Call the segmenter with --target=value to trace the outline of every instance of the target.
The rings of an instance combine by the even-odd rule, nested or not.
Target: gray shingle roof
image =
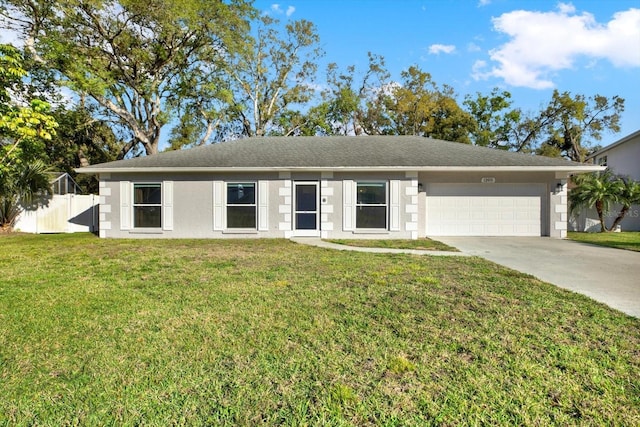
[[[323,169],[340,168],[402,168],[415,169],[435,167],[550,167],[567,168],[576,167],[580,169],[583,165],[562,159],[543,157],[414,136],[354,136],[333,137],[279,137],[251,138],[177,151],[164,152],[154,155],[94,165],[79,169],[79,172],[94,173],[106,170],[170,169],[174,168],[215,169],[244,168],[249,169],[272,168],[319,168]]]

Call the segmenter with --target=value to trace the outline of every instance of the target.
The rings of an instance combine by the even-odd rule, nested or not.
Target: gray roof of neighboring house
[[[416,169],[500,167],[551,168],[580,170],[589,166],[557,158],[543,157],[415,136],[332,136],[328,137],[276,137],[250,138],[176,151],[164,152],[154,155],[94,165],[78,169],[79,172],[92,173],[119,171],[166,170],[241,169],[376,169],[391,168]]]

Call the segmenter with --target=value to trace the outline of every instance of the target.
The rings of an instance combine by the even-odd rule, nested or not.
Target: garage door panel
[[[504,236],[540,236],[542,232],[542,202],[546,187],[542,184],[498,184],[489,186],[482,184],[430,184],[427,189],[427,235],[443,235]]]

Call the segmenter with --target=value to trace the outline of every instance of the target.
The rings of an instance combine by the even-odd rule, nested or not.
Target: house
[[[555,158],[542,157],[413,136],[366,136],[362,137],[281,137],[246,139],[83,167],[78,172],[98,175],[100,192],[100,237],[189,238],[261,237],[285,238],[304,236],[328,238],[416,238],[427,235],[538,236],[565,237],[567,226],[567,205],[566,184],[568,175],[604,169],[596,165],[586,165]]]
[[[640,130],[639,130],[623,138],[594,153],[587,158],[587,162],[607,167],[615,174],[625,176],[640,182]],[[578,231],[600,231],[600,227],[598,217],[595,209],[588,209],[573,216],[570,220],[570,229]],[[625,231],[640,231],[640,206],[634,205],[629,211],[621,223],[621,229]],[[620,209],[620,205],[614,205],[612,211],[608,213],[605,223],[609,227],[616,217]]]

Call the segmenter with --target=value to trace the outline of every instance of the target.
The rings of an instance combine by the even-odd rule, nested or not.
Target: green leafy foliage
[[[599,219],[602,232],[612,231],[617,227],[632,206],[636,204],[640,204],[640,183],[629,178],[615,175],[608,168],[605,172],[579,175],[573,178],[577,186],[569,192],[569,199],[571,211],[575,212],[581,209],[595,207]],[[612,205],[617,203],[621,205],[621,209],[612,224],[608,228],[605,222],[605,216],[611,209]]]
[[[510,109],[513,103],[510,92],[502,91],[495,87],[489,95],[483,95],[477,92],[475,99],[471,95],[467,95],[463,103],[475,121],[476,125],[471,132],[471,138],[474,145],[482,146],[506,150],[511,150],[515,148],[511,140],[513,130],[520,120],[521,112],[517,109]]]
[[[475,98],[468,95],[463,103],[474,118],[476,126],[471,135],[474,144],[515,151],[526,152],[552,157],[564,157],[577,162],[584,162],[587,155],[597,148],[595,142],[600,141],[604,131],[619,132],[620,115],[624,110],[624,100],[617,95],[610,98],[599,95],[588,97],[584,95],[554,91],[548,104],[538,112],[525,113],[519,109],[512,107],[511,94],[506,91],[501,91],[496,88],[488,95],[476,94]]]
[[[0,230],[5,231],[11,230],[24,205],[32,202],[36,195],[46,195],[49,191],[48,167],[43,161],[46,157],[44,152],[45,142],[55,136],[57,123],[49,111],[49,104],[39,99],[30,99],[28,106],[24,106],[16,98],[24,88],[22,79],[28,73],[22,68],[23,58],[19,51],[11,46],[0,44]]]
[[[157,152],[162,130],[176,112],[176,104],[196,102],[208,75],[226,55],[237,50],[248,28],[246,20],[254,10],[243,0],[224,2],[212,2],[204,0],[151,0],[143,2],[126,0],[98,0],[75,2],[28,2],[8,0],[2,3],[2,11],[8,22],[19,31],[31,56],[45,67],[56,72],[62,82],[79,95],[90,97],[128,138],[121,146],[120,158],[141,147],[149,155]],[[198,76],[195,85],[185,83],[184,76]]]

